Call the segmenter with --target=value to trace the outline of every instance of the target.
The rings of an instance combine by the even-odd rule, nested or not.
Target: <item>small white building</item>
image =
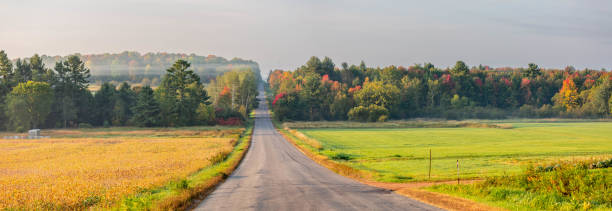
[[[29,130],[28,133],[28,137],[33,138],[41,137],[40,136],[40,129],[31,129],[33,130]]]

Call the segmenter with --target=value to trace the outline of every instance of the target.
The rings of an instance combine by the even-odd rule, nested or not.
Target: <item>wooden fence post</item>
[[[460,182],[459,171],[459,160],[457,160],[457,184],[461,183]]]
[[[431,176],[432,160],[432,153],[430,148],[429,151],[429,171],[428,176],[430,181],[431,180]]]

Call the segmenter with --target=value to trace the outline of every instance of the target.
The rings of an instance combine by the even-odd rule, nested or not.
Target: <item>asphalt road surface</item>
[[[285,210],[289,211],[308,210],[439,210],[438,208],[422,203],[386,190],[365,185],[337,174],[326,168],[319,165],[304,155],[282,137],[275,129],[270,119],[267,107],[263,100],[256,112],[256,118],[252,142],[250,148],[243,161],[230,177],[214,191],[195,209],[200,210]]]

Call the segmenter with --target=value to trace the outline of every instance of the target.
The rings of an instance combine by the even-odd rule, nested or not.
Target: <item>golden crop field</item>
[[[0,210],[8,208],[25,209],[82,209],[90,206],[99,207],[109,207],[122,198],[135,193],[142,189],[151,188],[163,185],[170,181],[181,179],[211,164],[212,156],[230,152],[242,129],[233,129],[216,130],[184,130],[170,131],[166,130],[110,131],[106,132],[97,130],[86,131],[78,130],[63,130],[49,131],[44,134],[58,136],[47,139],[29,140],[0,140]]]

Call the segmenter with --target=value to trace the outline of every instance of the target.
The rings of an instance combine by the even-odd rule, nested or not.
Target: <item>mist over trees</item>
[[[313,56],[302,66],[294,71],[274,70],[268,77],[269,90],[272,94],[270,100],[276,118],[280,120],[341,120],[374,121],[420,117],[444,118],[451,119],[482,118],[495,119],[511,117],[529,117],[610,118],[612,103],[612,73],[601,70],[576,70],[570,66],[564,69],[542,69],[532,62],[525,67],[513,68],[492,68],[482,65],[471,67],[459,60],[454,66],[442,69],[430,63],[418,64],[408,67],[389,66],[381,68],[367,67],[363,61],[358,65],[350,65],[343,63],[338,67],[327,56],[322,60]]]
[[[258,64],[254,61],[235,58],[230,60],[213,55],[201,56],[194,54],[164,53],[148,53],[142,54],[138,52],[126,51],[121,53],[89,54],[75,54],[85,65],[91,72],[90,82],[100,84],[107,82],[113,82],[117,85],[122,82],[126,81],[132,84],[138,83],[144,85],[157,86],[161,82],[161,78],[167,68],[171,67],[176,60],[183,60],[189,62],[194,73],[200,77],[203,83],[207,83],[218,75],[235,69],[251,70],[256,72],[260,72]],[[32,73],[38,77],[40,68],[34,68],[42,65],[53,66],[58,62],[66,60],[68,56],[64,57],[60,56],[35,55],[36,58]],[[16,66],[21,62],[32,60],[32,58],[15,59]],[[20,72],[21,68],[16,68],[16,72]]]
[[[163,73],[159,87],[154,89],[149,86],[133,86],[126,82],[121,83],[118,87],[109,82],[103,83],[98,91],[92,92],[88,88],[92,73],[87,64],[80,55],[72,55],[57,61],[51,69],[43,61],[45,57],[35,55],[28,59],[9,60],[5,52],[0,50],[0,128],[20,132],[33,128],[53,128],[107,126],[140,126],[144,127],[161,126],[181,126],[221,124],[230,125],[241,124],[256,105],[257,85],[261,80],[259,70],[244,66],[238,66],[228,69],[211,79],[212,87],[206,88],[199,75],[193,70],[189,61],[178,59]],[[212,90],[215,97],[211,97],[207,89]],[[223,90],[232,90],[224,92],[216,92],[219,87]],[[237,62],[240,60],[233,60],[229,62]]]

